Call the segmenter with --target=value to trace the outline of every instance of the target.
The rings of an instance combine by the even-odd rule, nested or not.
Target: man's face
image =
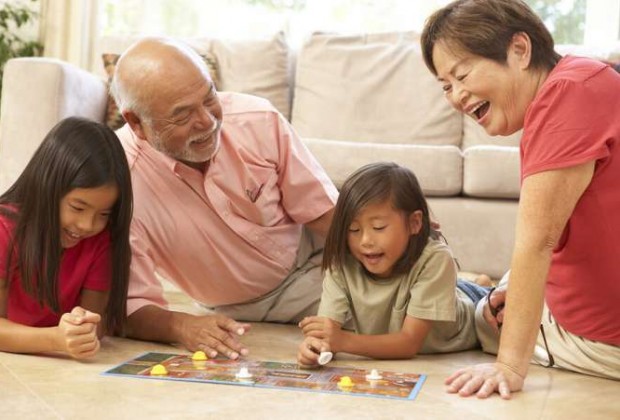
[[[204,163],[210,160],[216,152],[219,146],[222,118],[222,108],[214,86],[209,77],[202,73],[198,73],[192,80],[185,80],[182,87],[176,88],[163,88],[154,100],[153,114],[149,121],[145,122],[148,133],[147,137],[153,147],[166,155],[190,165]]]

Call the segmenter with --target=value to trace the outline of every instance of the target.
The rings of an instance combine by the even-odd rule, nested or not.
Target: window
[[[447,4],[450,0],[174,0],[100,0],[101,35],[160,34],[183,37],[208,36],[232,39],[254,38],[268,36],[280,30],[285,30],[292,45],[299,45],[307,35],[315,31],[329,31],[343,33],[421,30],[425,18],[435,9]],[[538,13],[552,33],[557,44],[584,44],[599,47],[607,47],[617,44],[620,39],[620,0],[525,0]]]

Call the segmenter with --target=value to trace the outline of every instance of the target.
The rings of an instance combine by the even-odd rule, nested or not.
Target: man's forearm
[[[312,221],[307,223],[306,226],[315,233],[319,235],[323,238],[327,236],[333,217],[334,207],[323,214],[323,215]]]
[[[155,341],[168,343],[181,342],[181,334],[183,319],[192,315],[178,312],[169,311],[153,305],[149,305],[139,309],[128,317],[128,337],[149,341]]]

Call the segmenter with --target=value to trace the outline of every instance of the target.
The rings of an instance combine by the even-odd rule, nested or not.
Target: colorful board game
[[[392,372],[342,367],[331,367],[325,366],[314,369],[301,368],[298,364],[267,361],[216,359],[204,360],[188,355],[148,352],[106,371],[104,375],[183,381],[214,383],[252,387],[271,388],[330,393],[382,398],[412,400],[416,397],[426,377],[421,374]]]

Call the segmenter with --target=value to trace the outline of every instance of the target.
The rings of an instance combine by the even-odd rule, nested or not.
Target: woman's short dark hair
[[[132,213],[132,192],[129,168],[124,151],[116,134],[105,125],[82,118],[70,117],[59,122],[47,135],[17,180],[0,198],[0,213],[16,221],[15,228],[8,251],[5,277],[8,281],[11,277],[13,268],[19,270],[23,289],[58,314],[60,310],[58,294],[58,277],[62,251],[60,239],[60,202],[65,195],[75,188],[95,188],[111,184],[117,186],[119,195],[112,209],[107,227],[111,235],[112,265],[110,292],[105,316],[107,331],[112,332],[122,330],[125,321],[130,259],[129,230]],[[13,256],[17,261],[11,263]]]
[[[389,201],[394,209],[401,212],[407,220],[409,215],[419,209],[422,213],[422,227],[419,233],[410,237],[408,246],[404,254],[394,266],[393,274],[401,274],[409,271],[421,255],[428,241],[429,235],[435,237],[436,232],[431,229],[428,205],[418,181],[413,172],[406,168],[391,162],[379,162],[369,164],[360,168],[345,181],[341,189],[334,213],[333,220],[328,233],[324,250],[322,269],[342,272],[347,256],[350,252],[348,246],[348,233],[350,225],[357,214],[365,207],[371,204]]]
[[[421,45],[424,61],[431,72],[437,76],[437,71],[432,58],[433,50],[437,42],[441,41],[450,48],[493,60],[504,65],[507,60],[507,51],[515,33],[526,33],[531,40],[532,50],[530,65],[534,70],[551,70],[562,57],[554,50],[553,38],[539,17],[522,0],[456,0],[437,11],[427,19],[421,37]]]

